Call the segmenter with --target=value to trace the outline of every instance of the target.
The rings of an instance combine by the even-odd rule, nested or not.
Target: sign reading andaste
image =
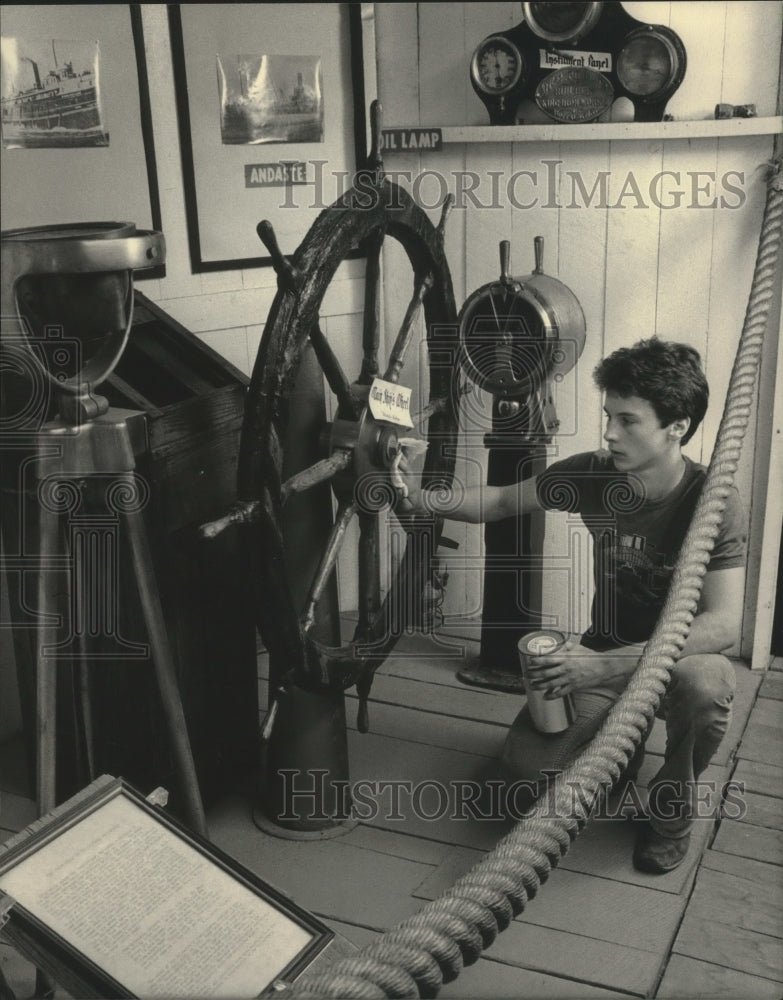
[[[442,147],[442,130],[437,128],[397,128],[382,130],[382,146],[383,150],[399,151],[418,150],[441,151]]]
[[[285,186],[308,183],[305,163],[289,161],[263,164],[245,164],[245,188]]]

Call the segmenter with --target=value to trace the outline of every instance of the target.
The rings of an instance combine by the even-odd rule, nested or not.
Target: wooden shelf
[[[445,126],[441,128],[443,144],[466,143],[503,143],[555,141],[587,141],[724,138],[769,135],[783,132],[783,115],[774,117],[738,118],[719,120],[678,121],[645,123],[625,122],[619,123],[561,124],[545,124],[502,126]]]

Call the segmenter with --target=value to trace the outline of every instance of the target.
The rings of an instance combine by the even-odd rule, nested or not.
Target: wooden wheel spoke
[[[302,629],[305,634],[311,629],[315,621],[315,613],[318,602],[333,570],[346,533],[347,528],[355,512],[356,508],[353,503],[340,505],[325,550],[309,591],[301,619]]]
[[[352,393],[348,379],[319,325],[316,324],[310,334],[310,341],[330,389],[337,399],[340,409],[344,412],[356,414],[359,405]]]
[[[413,414],[411,418],[415,426],[419,427],[435,414],[443,412],[448,408],[449,402],[449,397],[440,397],[430,401],[425,407]]]
[[[340,471],[346,468],[352,460],[352,453],[344,449],[338,449],[329,457],[320,461],[292,476],[281,485],[281,499],[284,504],[290,495],[303,492],[320,483],[327,481]]]
[[[424,278],[418,281],[390,355],[389,364],[384,375],[384,380],[396,383],[398,379],[405,360],[405,356],[412,340],[414,323],[423,302],[425,296],[433,284],[433,276],[429,272]]]
[[[359,604],[359,617],[355,637],[359,638],[367,635],[380,607],[379,552],[379,519],[376,515],[360,513],[359,559],[358,564]]]
[[[380,255],[383,242],[383,232],[377,232],[368,239],[367,245],[364,310],[362,343],[363,355],[361,371],[358,382],[368,386],[379,372],[378,359],[378,352],[380,336]]]
[[[424,407],[411,416],[415,426],[419,427],[431,417],[439,413],[447,412],[450,406],[452,397],[448,395],[434,398]],[[473,388],[473,384],[466,380],[459,388],[459,396],[470,394]]]

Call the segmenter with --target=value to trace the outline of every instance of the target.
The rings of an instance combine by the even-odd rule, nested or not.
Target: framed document
[[[105,776],[8,843],[0,853],[0,934],[73,995],[87,997],[197,997],[254,998],[281,988],[273,984],[290,983],[330,943],[334,933],[304,909],[156,807],[120,779]]]

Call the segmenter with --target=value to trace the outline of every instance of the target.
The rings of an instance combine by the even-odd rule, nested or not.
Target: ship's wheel
[[[415,358],[417,315],[423,306],[426,334],[426,360],[430,399],[413,417],[428,445],[423,474],[424,486],[452,489],[457,433],[457,398],[454,379],[459,348],[458,327],[451,278],[443,247],[443,231],[452,200],[447,200],[437,229],[404,189],[386,180],[379,166],[377,112],[374,121],[374,158],[360,182],[320,215],[289,262],[282,256],[270,225],[263,221],[257,229],[276,266],[279,289],[267,319],[249,389],[239,457],[239,502],[229,519],[250,522],[254,538],[250,560],[255,584],[258,628],[270,654],[272,689],[291,680],[301,687],[347,688],[355,683],[360,698],[359,729],[367,729],[366,701],[373,674],[411,623],[431,571],[430,560],[440,538],[441,522],[427,515],[405,514],[388,472],[406,428],[373,416],[367,398],[376,377],[397,384],[405,361]],[[287,580],[282,516],[287,498],[329,481],[336,503],[333,525],[302,607],[296,607]],[[283,482],[285,447],[293,391],[307,343],[311,344],[334,401],[335,420],[324,431],[326,449],[321,460]],[[361,370],[354,382],[347,376],[322,330],[319,316],[323,299],[340,263],[357,247],[367,254]],[[352,640],[342,645],[328,645],[312,636],[316,613],[353,519],[358,519],[358,621]],[[413,272],[413,292],[387,360],[380,359],[379,292],[380,254],[387,237],[399,241]],[[391,509],[408,538],[404,553],[398,562],[382,600],[380,548],[381,511]]]

